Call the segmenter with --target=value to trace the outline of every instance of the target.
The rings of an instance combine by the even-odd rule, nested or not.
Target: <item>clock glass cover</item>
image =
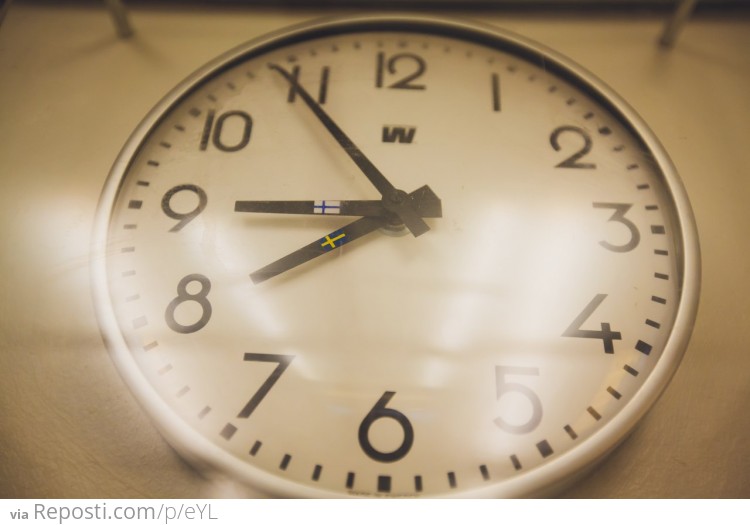
[[[537,44],[485,26],[426,17],[351,17],[310,24],[254,41],[205,66],[170,93],[135,131],[114,165],[100,203],[93,268],[98,314],[108,346],[126,383],[173,446],[200,466],[274,496],[515,496],[543,494],[585,469],[622,440],[665,388],[687,344],[698,297],[698,247],[690,207],[674,168],[652,134],[622,100],[578,66]]]

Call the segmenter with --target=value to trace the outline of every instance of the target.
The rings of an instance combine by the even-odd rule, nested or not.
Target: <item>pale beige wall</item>
[[[261,33],[319,15],[320,11],[133,9],[136,38],[118,41],[107,13],[95,3],[62,7],[54,3],[32,4],[16,1],[0,29],[0,383],[0,497],[196,497],[213,495],[212,489],[171,451],[129,394],[106,353],[94,315],[88,275],[89,237],[99,192],[113,160],[132,129],[159,98],[194,69],[220,53]],[[628,100],[657,133],[675,162],[692,199],[703,249],[703,292],[696,327],[685,360],[668,390],[636,433],[590,476],[572,487],[565,495],[579,497],[750,497],[750,487],[750,103],[750,17],[698,16],[688,25],[674,50],[666,53],[655,46],[663,18],[641,14],[584,16],[517,13],[481,17],[559,50],[592,71]]]

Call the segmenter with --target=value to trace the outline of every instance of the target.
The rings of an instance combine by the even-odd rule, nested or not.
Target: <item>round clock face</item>
[[[515,37],[470,24],[404,16],[351,18],[310,25],[250,43],[200,70],[161,102],[133,135],[114,166],[101,201],[94,266],[98,313],[109,348],[125,380],[172,445],[199,464],[274,495],[511,496],[539,494],[584,469],[622,439],[657,397],[673,373],[687,342],[697,304],[698,252],[691,212],[677,175],[657,142],[627,106],[597,81],[556,54]]]

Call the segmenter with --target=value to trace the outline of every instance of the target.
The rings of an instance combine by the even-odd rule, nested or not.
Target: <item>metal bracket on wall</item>
[[[676,41],[678,36],[691,16],[697,4],[698,0],[677,0],[677,6],[665,25],[658,42],[661,47],[669,49],[673,47]],[[129,20],[127,8],[121,0],[103,0],[111,15],[117,34],[121,38],[128,38],[134,35],[134,30]],[[0,26],[1,26],[12,0],[0,0]]]
[[[103,0],[110,13],[114,22],[117,34],[121,38],[126,38],[130,37],[135,33],[129,21],[127,10],[121,0]],[[0,26],[1,26],[12,1],[13,0],[0,0]]]
[[[664,48],[671,48],[673,47],[680,32],[691,16],[697,4],[697,0],[679,0],[675,11],[667,22],[659,39],[660,46]]]
[[[9,7],[11,2],[11,0],[0,0],[0,26],[1,26]]]
[[[121,38],[126,38],[131,37],[134,33],[134,31],[128,17],[127,9],[121,0],[103,0],[106,6],[110,12],[116,29],[117,35]]]

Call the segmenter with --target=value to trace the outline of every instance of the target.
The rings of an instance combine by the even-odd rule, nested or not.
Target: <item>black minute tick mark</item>
[[[607,392],[613,397],[617,400],[621,399],[622,395],[622,394],[614,388],[610,386],[607,388]]]
[[[315,481],[319,481],[321,476],[322,470],[322,466],[318,464],[314,466],[314,468],[312,476],[312,480]]]
[[[652,349],[651,345],[639,339],[634,348],[645,355],[650,355]]]
[[[491,478],[490,477],[489,471],[486,465],[480,465],[479,469],[482,476],[483,480],[487,481]]]
[[[454,472],[448,472],[447,477],[448,477],[448,481],[451,488],[455,488],[457,487],[457,483],[456,476]]]
[[[423,487],[422,476],[418,475],[417,474],[414,478],[414,483],[415,491],[417,492],[421,492],[423,491]]]
[[[378,492],[390,493],[391,489],[391,476],[381,475],[377,479],[377,488]]]
[[[227,423],[220,433],[221,437],[222,437],[226,440],[230,440],[234,435],[238,428],[230,423]]]
[[[543,440],[536,444],[538,450],[544,459],[548,457],[554,452],[552,448],[547,440]]]

